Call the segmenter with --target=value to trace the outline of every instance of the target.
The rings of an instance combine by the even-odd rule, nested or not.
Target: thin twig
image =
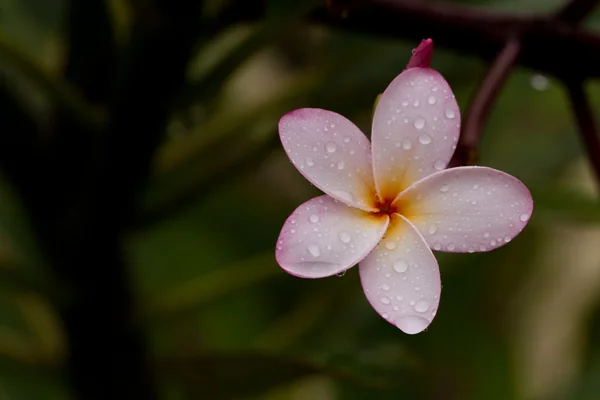
[[[598,0],[572,0],[567,3],[556,13],[555,18],[560,21],[561,21],[570,25],[575,25],[582,21],[585,17],[589,15],[597,5]]]
[[[565,82],[571,102],[572,107],[579,129],[580,134],[586,151],[597,180],[598,185],[600,185],[600,140],[598,137],[598,133],[592,110],[582,82],[581,80],[573,80]]]
[[[514,38],[507,42],[504,48],[498,55],[489,69],[477,93],[473,99],[466,117],[463,123],[463,130],[454,156],[450,164],[451,166],[464,165],[471,165],[475,162],[477,157],[476,152],[483,132],[484,126],[494,103],[505,81],[518,59],[521,50],[521,46],[518,39]]]

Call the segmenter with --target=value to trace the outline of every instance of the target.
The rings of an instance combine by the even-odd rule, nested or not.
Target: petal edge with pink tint
[[[351,121],[339,114],[326,110],[305,108],[286,113],[279,122],[279,133],[284,148],[289,158],[299,171],[314,185],[330,196],[351,206],[370,211],[376,211],[375,198],[375,189],[372,172],[370,142],[362,132]]]
[[[376,108],[373,120],[372,141],[373,170],[377,190],[383,201],[390,201],[414,182],[445,168],[455,150],[460,130],[460,112],[450,86],[438,72],[429,68],[411,68],[406,70],[393,80],[382,95]]]
[[[402,212],[421,232],[433,250],[452,252],[475,252],[492,250],[507,243],[520,233],[529,221],[533,211],[533,200],[527,187],[515,177],[495,169],[484,167],[459,167],[442,171],[421,180],[408,189],[395,202]]]
[[[413,53],[406,68],[407,69],[418,67],[421,68],[429,68],[430,66],[433,53],[433,39],[424,39],[417,48],[413,50]]]
[[[378,245],[359,265],[360,278],[366,297],[374,309],[385,319],[396,326],[407,334],[416,334],[427,328],[433,319],[437,311],[441,290],[441,284],[438,264],[432,252],[420,233],[407,219],[394,213],[385,237]]]
[[[354,265],[364,258],[377,244],[386,231],[390,218],[386,215],[374,215],[355,208],[350,207],[326,195],[314,198],[299,206],[290,216],[283,226],[277,243],[276,258],[279,265],[287,272],[293,275],[306,278],[319,278],[341,273]]]

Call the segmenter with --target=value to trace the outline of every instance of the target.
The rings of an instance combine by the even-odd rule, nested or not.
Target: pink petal
[[[417,67],[422,68],[429,68],[431,62],[433,51],[433,39],[426,39],[421,42],[417,48],[413,50],[412,56],[406,68],[408,69]]]
[[[365,136],[351,121],[336,113],[326,110],[305,108],[293,111],[283,116],[279,123],[279,132],[284,149],[292,162],[307,179],[325,193],[349,205],[369,211],[377,211],[375,200],[375,192],[372,174],[370,146],[369,140]]]
[[[348,206],[326,195],[314,198],[303,204],[295,210],[284,224],[277,243],[276,258],[280,266],[290,274],[307,278],[316,278],[325,277],[340,273],[351,267],[364,258],[376,245],[380,240],[388,226],[389,219],[388,215],[375,215]]]
[[[471,252],[492,250],[512,240],[525,226],[530,219],[533,209],[533,200],[529,191],[522,182],[510,175],[494,169],[483,167],[460,167],[438,172],[416,183],[404,193],[400,197],[395,203],[406,217],[420,230],[431,247],[435,250],[454,252]]]
[[[441,285],[437,261],[420,233],[407,219],[395,213],[385,238],[359,265],[360,277],[366,297],[375,310],[384,318],[408,334],[416,334],[428,327],[435,315],[438,307]]]
[[[416,181],[446,167],[456,147],[460,128],[460,112],[454,96],[448,84],[437,71],[427,68],[411,68],[403,72],[392,81],[379,100],[373,119],[372,142],[373,165],[375,180],[379,194],[383,202],[391,201],[403,190]]]

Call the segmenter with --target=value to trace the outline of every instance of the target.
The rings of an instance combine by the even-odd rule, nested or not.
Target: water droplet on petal
[[[437,226],[435,225],[431,225],[428,230],[429,234],[432,235],[436,233],[437,231]]]
[[[344,243],[348,243],[351,241],[351,237],[349,233],[345,232],[341,232],[339,235],[339,239]]]
[[[436,103],[436,98],[434,96],[430,96],[427,101],[428,103],[428,104],[432,105]]]
[[[425,126],[425,121],[423,118],[419,117],[420,118],[415,119],[414,124],[415,128],[420,130],[421,129]]]
[[[308,246],[308,248],[309,251],[314,257],[318,257],[320,254],[320,250],[319,246],[315,245],[312,245]]]
[[[420,312],[426,312],[429,308],[430,307],[428,302],[425,300],[421,300],[417,302],[414,307],[415,311]]]
[[[404,332],[408,334],[414,334],[418,333],[422,331],[427,327],[429,323],[426,319],[416,316],[408,316],[400,318],[396,322],[396,326]]]
[[[453,251],[455,248],[455,244],[451,243],[449,243],[446,247],[448,251]]]
[[[317,223],[320,219],[318,215],[314,214],[309,217],[310,222],[315,223]]]
[[[349,143],[351,139],[350,137],[346,137],[343,139],[344,143]]]
[[[387,241],[385,245],[386,248],[390,250],[391,250],[395,249],[397,245],[396,242],[392,241]]]
[[[426,145],[430,143],[431,143],[432,139],[430,138],[432,137],[425,133],[423,134],[421,134],[418,139],[421,144]]]
[[[403,273],[407,271],[409,266],[408,267],[408,263],[405,261],[400,259],[393,262],[393,268],[396,272],[401,273]]]
[[[483,236],[485,237],[483,238],[487,238],[491,235],[487,232],[485,232]]]
[[[435,170],[439,171],[444,169],[446,165],[446,163],[441,159],[437,159],[434,163],[433,165]]]
[[[390,304],[391,302],[391,300],[387,297],[383,297],[380,299],[381,303],[386,304]]]
[[[389,291],[390,290],[390,286],[386,284],[382,284],[384,285],[381,285],[381,289],[385,291]]]
[[[447,108],[445,111],[445,116],[449,119],[454,119],[456,115],[455,111],[451,109]]]
[[[328,142],[325,147],[326,147],[327,152],[332,153],[334,153],[336,151],[337,147],[336,143],[332,142]]]
[[[444,193],[449,191],[449,186],[447,185],[443,185],[440,187],[440,191],[443,192],[444,192]]]
[[[407,150],[411,149],[412,145],[412,141],[409,139],[405,139],[402,141],[402,145],[403,149]]]
[[[434,250],[438,251],[442,249],[442,247],[441,243],[437,242],[436,242],[433,247],[434,249]]]
[[[337,167],[339,170],[343,170],[345,168],[345,164],[344,161],[340,161],[337,163]]]
[[[311,167],[314,166],[314,160],[311,158],[306,158],[306,162],[307,166]]]
[[[521,214],[520,219],[520,221],[525,222],[529,219],[529,215],[524,213],[525,214]]]

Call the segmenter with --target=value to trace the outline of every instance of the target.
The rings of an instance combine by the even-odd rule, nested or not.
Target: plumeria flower
[[[312,199],[298,207],[285,222],[277,243],[276,258],[280,266],[291,275],[307,278],[320,278],[342,273],[357,263],[364,292],[372,307],[386,320],[408,334],[416,334],[428,327],[437,312],[441,289],[439,268],[432,250],[461,253],[489,251],[508,243],[525,227],[533,211],[533,199],[524,184],[512,176],[492,168],[473,166],[445,169],[456,147],[460,130],[460,113],[455,97],[445,79],[429,66],[433,45],[429,38],[417,48],[406,70],[396,77],[382,94],[374,112],[371,143],[358,127],[340,114],[320,109],[299,109],[284,115],[279,122],[279,132],[283,146],[290,160],[307,179],[326,194]]]

